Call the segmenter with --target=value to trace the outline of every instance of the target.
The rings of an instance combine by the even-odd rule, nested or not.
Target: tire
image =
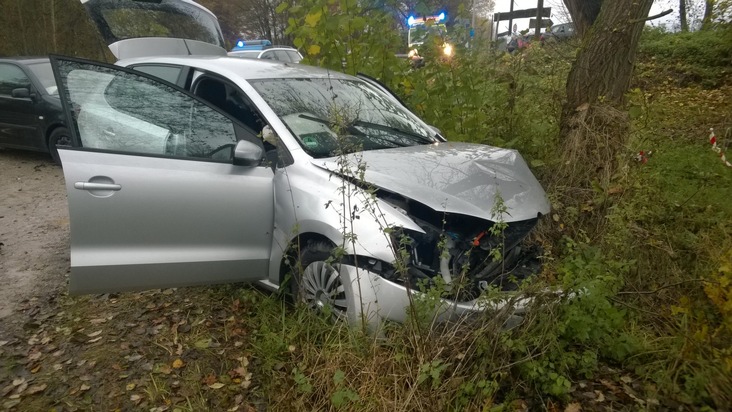
[[[347,294],[336,263],[331,264],[328,260],[333,249],[331,245],[325,242],[309,242],[302,250],[299,256],[299,265],[297,265],[290,283],[292,295],[296,304],[303,304],[317,312],[329,312],[337,320],[347,320],[348,316],[349,299]]]
[[[53,160],[56,164],[61,165],[61,162],[57,147],[58,146],[71,146],[71,136],[68,130],[64,127],[56,127],[50,135],[48,139],[48,149],[51,156]]]

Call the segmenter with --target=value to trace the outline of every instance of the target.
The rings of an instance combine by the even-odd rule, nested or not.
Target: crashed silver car
[[[381,85],[368,79],[303,65],[228,57],[222,55],[142,56],[139,49],[137,58],[121,60],[115,66],[71,58],[51,58],[76,146],[60,149],[69,203],[71,230],[71,292],[94,293],[229,282],[255,282],[272,290],[287,288],[301,301],[315,308],[327,307],[353,322],[364,319],[372,324],[385,320],[403,321],[414,290],[439,282],[456,291],[443,301],[446,313],[459,315],[485,309],[480,293],[489,287],[508,288],[507,274],[519,255],[520,243],[550,207],[543,190],[517,151],[474,144],[449,142],[411,112]],[[491,229],[498,220],[508,225],[499,235]],[[500,249],[501,260],[491,252]]]

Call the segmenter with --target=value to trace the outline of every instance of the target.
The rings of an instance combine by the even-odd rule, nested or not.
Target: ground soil
[[[44,154],[0,149],[0,285],[0,338],[24,320],[23,313],[38,305],[54,300],[66,287],[66,278],[69,271],[69,223],[62,168],[53,163],[48,155]]]

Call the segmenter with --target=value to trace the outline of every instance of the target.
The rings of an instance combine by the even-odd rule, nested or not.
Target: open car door
[[[91,20],[117,59],[166,55],[226,55],[222,33],[216,16],[204,7],[190,0],[81,0]]]
[[[69,206],[71,233],[71,271],[70,288],[72,293],[90,293],[266,279],[272,239],[273,219],[273,171],[259,162],[263,153],[262,143],[231,118],[201,100],[169,83],[130,69],[82,60],[52,57],[52,63],[69,125],[79,147],[60,148]],[[250,160],[248,164],[236,165],[242,158]]]

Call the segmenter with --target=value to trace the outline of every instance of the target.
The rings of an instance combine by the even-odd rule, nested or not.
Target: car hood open
[[[313,159],[313,164],[336,174],[350,176],[358,176],[359,163],[365,166],[365,181],[375,186],[398,194],[421,203],[437,211],[475,216],[493,221],[500,219],[491,212],[500,196],[508,209],[500,220],[507,222],[527,220],[549,212],[550,208],[545,192],[523,159],[517,151],[475,144],[447,142],[399,148],[367,151],[347,155],[347,162],[339,162],[337,158]],[[345,171],[342,164],[348,165]]]

